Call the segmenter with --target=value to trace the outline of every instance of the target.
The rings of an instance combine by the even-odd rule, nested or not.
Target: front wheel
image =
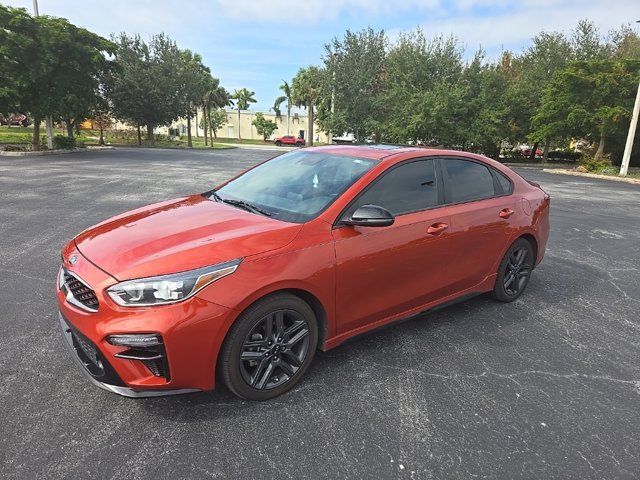
[[[279,147],[280,146],[283,144],[279,141],[278,141],[274,143],[276,144],[275,145]]]
[[[521,238],[514,242],[506,253],[500,264],[493,292],[493,296],[498,300],[504,302],[511,302],[515,300],[522,294],[528,283],[534,264],[534,251],[530,242],[523,238]]]
[[[301,142],[297,142],[295,143],[296,147],[302,147],[303,144]]]
[[[221,351],[220,372],[225,383],[232,392],[241,398],[258,401],[271,399],[284,393],[294,387],[302,377],[313,360],[318,341],[318,326],[313,310],[300,298],[290,294],[278,294],[258,301],[242,313],[231,329]]]

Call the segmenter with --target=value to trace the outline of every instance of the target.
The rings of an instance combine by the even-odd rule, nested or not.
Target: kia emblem
[[[73,255],[71,256],[70,256],[68,261],[70,265],[74,265],[77,261],[77,255]]]

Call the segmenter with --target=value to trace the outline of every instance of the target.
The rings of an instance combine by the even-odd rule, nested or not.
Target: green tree
[[[574,62],[556,76],[545,92],[543,103],[538,114],[534,118],[534,124],[537,128],[534,134],[541,135],[562,135],[566,137],[586,138],[598,143],[595,157],[600,160],[607,151],[607,139],[627,126],[634,100],[639,78],[640,60],[592,60]]]
[[[223,124],[218,120],[220,117],[220,109],[231,105],[230,95],[225,88],[219,85],[219,80],[212,77],[208,88],[202,100],[203,106],[203,128],[205,132],[205,144],[207,144],[207,130],[209,130],[209,136],[212,142],[217,135],[217,131]],[[222,109],[222,114],[224,118],[224,122],[226,122],[226,114]]]
[[[175,42],[163,34],[153,36],[148,44],[137,35],[130,37],[123,33],[114,39],[117,45],[116,58],[119,68],[108,77],[105,83],[107,95],[111,102],[114,115],[120,119],[136,125],[140,142],[140,126],[146,126],[148,139],[152,144],[154,140],[153,129],[161,125],[168,125],[185,115],[190,108],[189,100],[193,100],[187,89],[188,80],[185,79],[185,58],[190,57],[178,48]]]
[[[264,141],[266,141],[271,134],[278,128],[276,123],[271,120],[265,118],[262,113],[256,113],[255,118],[252,123],[255,127],[259,135],[262,135]]]
[[[179,73],[181,80],[179,93],[182,99],[183,116],[187,118],[187,131],[188,147],[192,148],[191,119],[196,113],[198,105],[201,104],[204,97],[211,88],[215,80],[211,75],[209,68],[203,65],[201,55],[192,53],[190,50],[181,50],[181,64],[179,68]]]
[[[251,103],[256,103],[254,96],[255,92],[251,91],[246,88],[236,89],[233,94],[230,98],[235,100],[235,104],[238,112],[238,138],[241,139],[241,110],[248,110]]]
[[[49,115],[66,119],[72,136],[73,122],[88,115],[99,93],[101,76],[112,66],[107,56],[114,51],[114,45],[105,39],[85,29],[77,27],[65,19],[46,16],[32,17],[23,9],[16,9],[0,5],[0,100],[0,108],[6,112],[10,110],[32,114],[34,122],[33,148],[37,150],[40,146],[39,126],[43,117]]]
[[[291,111],[291,107],[293,103],[292,101],[291,90],[289,83],[283,80],[283,83],[279,86],[280,90],[284,93],[284,97],[287,103],[287,135],[291,134],[290,133],[290,125]],[[283,97],[278,97],[279,99]]]
[[[314,100],[319,108],[319,122],[323,129],[338,134],[345,132],[353,133],[359,141],[371,136],[379,137],[384,128],[383,113],[384,104],[381,103],[381,94],[386,85],[384,66],[386,54],[387,40],[385,33],[369,28],[356,33],[347,30],[343,38],[334,38],[330,44],[325,45],[324,69],[316,74],[316,88],[318,92]],[[335,113],[331,114],[330,109],[332,88],[335,88]]]
[[[313,145],[314,107],[318,102],[320,98],[321,85],[322,81],[322,70],[315,66],[308,66],[310,67],[300,69],[292,81],[291,90],[291,94],[292,100],[298,107],[303,106],[306,108],[308,117],[307,136],[306,143],[309,147]]]
[[[282,116],[281,108],[280,108],[282,103],[283,103],[287,100],[287,96],[280,96],[275,99],[273,107],[270,109],[274,111],[276,117],[279,118]]]

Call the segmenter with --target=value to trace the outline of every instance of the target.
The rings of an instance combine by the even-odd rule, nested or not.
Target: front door
[[[401,164],[390,169],[362,193],[344,214],[342,218],[348,218],[361,205],[371,204],[384,207],[396,216],[393,225],[386,227],[341,226],[333,230],[336,256],[336,304],[338,333],[349,331],[420,306],[446,295],[447,287],[446,277],[448,256],[449,218],[438,206],[441,198],[439,191],[434,160],[419,160]]]

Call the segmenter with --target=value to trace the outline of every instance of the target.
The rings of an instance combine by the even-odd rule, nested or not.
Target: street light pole
[[[53,124],[51,115],[46,115],[46,127],[47,147],[49,150],[53,149],[53,141],[52,143],[53,135]],[[38,0],[33,0],[34,17],[38,17],[39,15]]]

